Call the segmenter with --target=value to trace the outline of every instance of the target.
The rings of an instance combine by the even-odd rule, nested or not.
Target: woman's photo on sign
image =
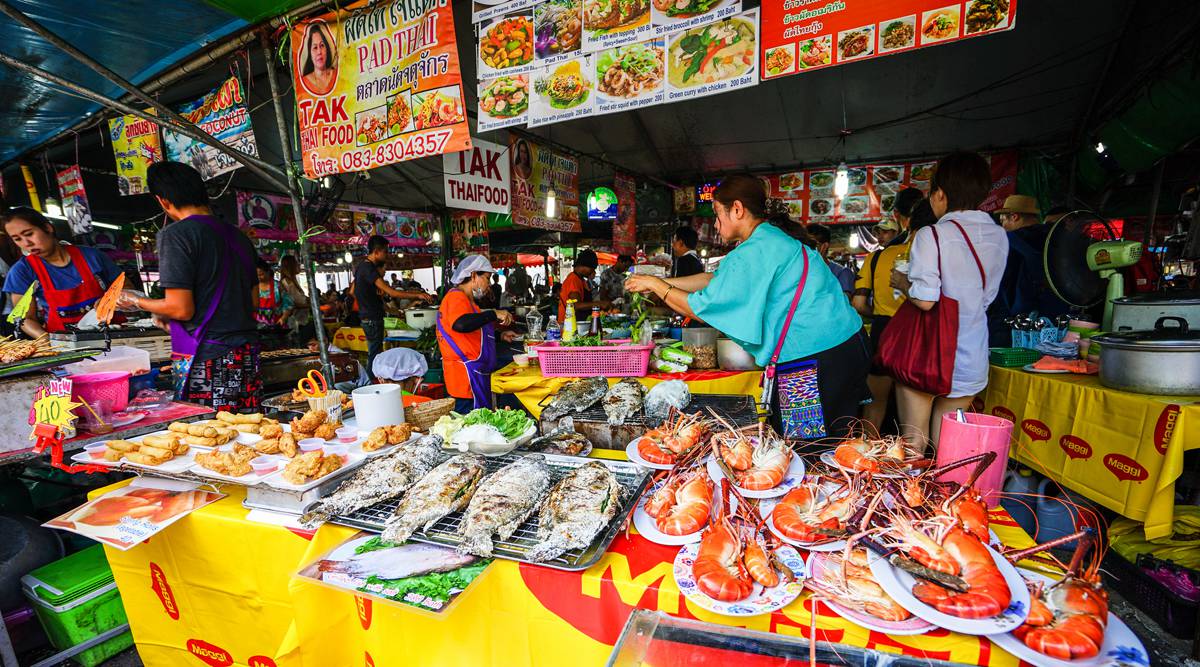
[[[313,21],[305,30],[302,49],[298,53],[296,65],[301,74],[300,79],[303,86],[310,94],[322,96],[332,91],[337,82],[337,52],[336,43],[330,30],[324,21]]]

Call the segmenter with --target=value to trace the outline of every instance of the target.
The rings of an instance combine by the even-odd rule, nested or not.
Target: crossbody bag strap
[[[986,273],[979,257],[969,237],[961,225],[957,221],[951,220],[950,222],[959,230],[965,240],[966,244],[972,255],[979,271],[981,278],[982,289],[986,290]]]
[[[776,345],[767,370],[768,377],[773,379],[775,372],[775,367],[778,362],[788,332],[806,283],[809,267],[809,258],[806,249],[802,248],[804,261],[802,274],[796,291],[791,302],[781,333]]]

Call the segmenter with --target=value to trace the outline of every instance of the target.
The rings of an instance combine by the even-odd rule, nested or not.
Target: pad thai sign
[[[762,4],[762,78],[766,79],[800,73],[814,69],[882,56],[1012,29],[1015,25],[1017,0],[978,0],[949,4],[942,0],[773,0]]]
[[[297,24],[291,33],[291,45],[303,164],[308,177],[364,170],[408,160],[464,150],[470,146],[451,5],[447,0],[395,1],[375,4],[364,0]]]
[[[578,162],[575,158],[557,153],[531,141],[514,135],[510,139],[509,159],[511,164],[512,184],[512,218],[515,225],[565,232],[581,232],[579,208]],[[556,206],[553,211],[547,212],[547,200],[550,189],[555,191]]]

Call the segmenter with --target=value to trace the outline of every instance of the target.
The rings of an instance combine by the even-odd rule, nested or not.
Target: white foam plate
[[[660,481],[648,488],[645,494],[639,502],[633,514],[633,523],[639,533],[649,541],[668,546],[679,546],[699,541],[703,531],[703,527],[695,532],[683,536],[669,535],[658,530],[655,519],[646,513],[645,506],[648,501],[664,482]],[[715,494],[719,491],[714,488],[714,502],[710,511],[716,510],[718,500]],[[731,496],[730,501],[731,510],[737,508],[737,499]]]
[[[985,545],[1010,588],[1011,600],[1007,609],[990,618],[968,619],[944,613],[916,598],[911,591],[917,580],[910,574],[893,566],[883,558],[871,560],[871,569],[877,581],[892,598],[915,615],[940,627],[956,632],[973,635],[990,635],[1007,633],[1020,626],[1028,613],[1030,596],[1024,581],[1016,569],[993,548]]]
[[[342,475],[362,464],[367,458],[360,454],[348,453],[342,467],[322,477],[313,480],[303,485],[292,484],[283,477],[283,471],[289,461],[284,458],[279,469],[265,476],[264,480],[266,485],[276,488],[301,492],[311,489],[326,481],[331,476]]]
[[[1109,611],[1104,640],[1097,656],[1091,658],[1071,660],[1056,659],[1045,655],[1028,646],[1021,640],[1010,633],[987,635],[998,647],[1027,663],[1047,667],[1115,667],[1131,665],[1149,665],[1150,661],[1144,645],[1126,624],[1114,614]],[[1054,580],[1042,574],[1026,570],[1019,570],[1020,574],[1028,580],[1035,581],[1040,580],[1051,584]]]
[[[915,635],[924,634],[937,627],[915,615],[903,621],[887,621],[863,612],[857,611],[837,603],[831,595],[823,595],[821,601],[841,617],[865,628],[891,635]],[[821,577],[826,568],[835,567],[820,553],[810,553],[806,563],[809,574],[808,587],[816,593],[822,593]],[[873,553],[870,557],[876,557]]]
[[[635,439],[628,444],[625,451],[629,460],[639,465],[650,469],[659,470],[671,470],[675,464],[659,464],[650,462],[641,457],[637,450],[638,443],[644,438],[644,436]]]
[[[838,463],[832,450],[821,452],[820,458],[821,462],[834,468],[840,470],[853,474],[859,474],[859,471],[855,471],[844,467]],[[915,470],[910,473],[886,473],[882,472],[874,474],[873,477],[888,479],[900,479],[912,475],[918,474],[920,472]]]
[[[770,532],[784,542],[810,552],[829,552],[842,550],[846,545],[845,540],[834,540],[826,542],[814,543],[804,542],[792,539],[784,535],[775,525],[773,515],[774,508],[779,503],[778,499],[765,499],[760,504],[760,511]]]
[[[796,550],[787,546],[782,547],[776,552],[781,561],[793,571],[795,578],[791,583],[781,583],[769,589],[755,583],[753,592],[748,598],[733,602],[720,601],[710,597],[700,591],[693,575],[693,566],[699,550],[699,541],[682,547],[674,560],[674,575],[676,583],[682,594],[702,608],[714,613],[728,616],[745,617],[767,614],[783,608],[795,600],[802,592],[807,574],[805,563]]]
[[[806,467],[801,457],[793,452],[789,466],[782,481],[775,487],[765,490],[750,490],[739,487],[734,483],[734,487],[744,496],[748,498],[773,498],[785,495],[790,489],[802,484]],[[719,484],[721,480],[726,477],[714,458],[710,458],[706,465],[710,477]]]

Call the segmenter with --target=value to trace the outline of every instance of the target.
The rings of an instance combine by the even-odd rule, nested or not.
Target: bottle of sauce
[[[565,310],[565,317],[562,326],[562,342],[566,343],[573,341],[578,332],[578,323],[576,318],[575,307],[576,300],[568,300]]]
[[[593,308],[591,314],[591,322],[589,331],[589,335],[593,336],[597,336],[601,334],[601,324],[599,309]]]

